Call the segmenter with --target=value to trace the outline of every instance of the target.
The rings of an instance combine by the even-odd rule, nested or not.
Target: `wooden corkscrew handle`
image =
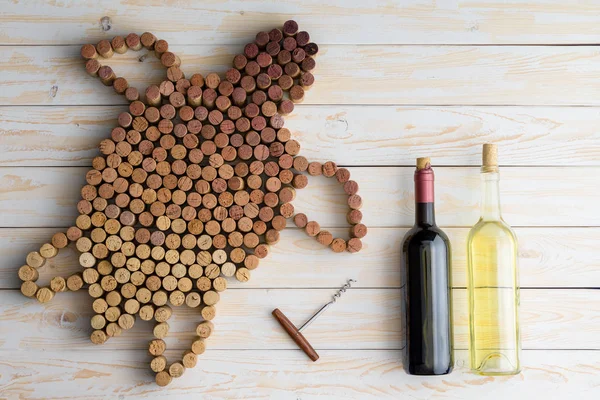
[[[289,319],[278,309],[273,309],[272,315],[277,319],[280,324],[288,334],[312,361],[316,361],[319,359],[319,355],[317,353],[308,341]]]

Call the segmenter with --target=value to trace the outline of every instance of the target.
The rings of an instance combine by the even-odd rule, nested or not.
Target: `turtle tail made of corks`
[[[80,48],[87,72],[129,100],[129,111],[118,115],[118,125],[99,146],[101,155],[94,158],[81,193],[75,225],[55,235],[37,251],[29,253],[18,273],[22,282],[21,292],[44,303],[50,301],[57,292],[76,291],[86,285],[90,296],[94,297],[91,342],[100,344],[132,327],[136,318],[156,321],[149,347],[157,384],[165,386],[195,364],[214,328],[215,307],[231,276],[244,283],[275,243],[291,216],[296,225],[336,252],[360,251],[367,227],[360,223],[362,199],[357,195],[358,186],[346,168],[338,168],[334,162],[311,162],[299,155],[300,145],[284,126],[284,115],[290,114],[314,81],[313,71],[318,48],[305,31],[298,31],[298,24],[290,19],[279,29],[259,33],[233,60],[233,65],[222,79],[217,73],[183,75],[179,57],[170,51],[167,42],[149,33],[120,36]],[[336,178],[348,196],[350,239],[336,238],[302,213],[295,214],[292,203],[298,190],[309,183],[306,173]],[[103,62],[115,54],[144,48],[155,53],[167,71],[167,79],[146,89],[145,100],[141,100],[138,91]],[[185,305],[198,309],[201,319],[196,330],[197,337],[179,361],[169,363],[163,354],[172,311],[171,306]],[[37,286],[38,268],[72,242],[78,251],[82,272],[70,276],[52,278],[48,287]]]

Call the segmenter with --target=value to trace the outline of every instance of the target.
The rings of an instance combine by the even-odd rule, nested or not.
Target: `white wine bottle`
[[[467,245],[468,271],[468,285],[470,349],[470,363],[472,371],[484,375],[511,375],[519,373],[521,369],[520,361],[519,300],[520,295],[517,264],[517,239],[511,228],[501,217],[499,192],[499,175],[497,157],[497,146],[493,144],[483,144],[483,165],[481,169],[482,196],[481,203],[481,217],[469,233]]]

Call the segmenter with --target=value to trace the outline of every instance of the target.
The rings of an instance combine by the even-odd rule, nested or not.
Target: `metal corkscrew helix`
[[[318,360],[319,356],[310,344],[302,334],[301,332],[309,326],[322,314],[331,306],[336,303],[341,296],[357,281],[353,279],[348,279],[346,283],[334,294],[331,301],[326,304],[305,322],[300,328],[296,328],[294,324],[277,308],[271,312],[285,330],[301,349],[314,361]]]

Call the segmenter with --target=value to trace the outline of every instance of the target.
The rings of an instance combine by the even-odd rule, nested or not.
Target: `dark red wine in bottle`
[[[402,246],[402,258],[403,270],[406,274],[406,355],[405,359],[407,372],[414,375],[441,375],[450,373],[453,368],[453,345],[450,242],[443,231],[436,226],[434,208],[434,174],[428,158],[418,158],[414,177],[415,185],[415,225],[405,236]]]

